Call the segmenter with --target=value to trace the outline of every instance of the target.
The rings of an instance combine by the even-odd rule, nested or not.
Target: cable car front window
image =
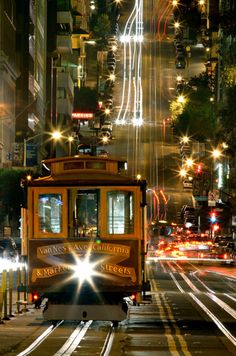
[[[132,234],[134,231],[134,216],[133,205],[134,201],[133,196],[133,192],[127,191],[113,191],[108,193],[108,234]]]
[[[98,190],[78,190],[76,198],[75,216],[76,222],[75,221],[76,229],[76,235],[79,237],[96,237],[99,235],[98,228],[98,199],[99,195]]]
[[[62,232],[62,195],[60,194],[39,194],[38,200],[39,218],[39,230],[45,233],[53,233],[57,234]]]

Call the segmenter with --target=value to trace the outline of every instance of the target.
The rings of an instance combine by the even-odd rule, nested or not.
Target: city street
[[[174,32],[173,25],[173,18],[170,6],[161,1],[155,3],[151,1],[144,1],[144,12],[140,11],[139,18],[143,17],[143,24],[141,24],[143,40],[139,53],[133,37],[138,37],[139,33],[135,35],[136,28],[140,28],[134,19],[128,17],[132,9],[127,12],[123,12],[123,16],[120,22],[120,33],[125,37],[127,42],[120,43],[119,61],[114,89],[114,109],[112,115],[112,119],[115,124],[113,130],[114,140],[111,146],[106,146],[106,150],[112,154],[125,158],[128,162],[128,170],[134,177],[138,174],[147,179],[149,189],[157,193],[163,192],[167,203],[160,201],[163,206],[162,210],[168,211],[168,216],[163,217],[168,220],[176,221],[178,212],[184,204],[192,204],[190,192],[183,189],[182,181],[179,175],[180,161],[179,140],[173,134],[172,128],[165,120],[169,115],[169,105],[171,100],[176,97],[176,77],[181,74],[186,80],[204,71],[204,49],[200,46],[192,46],[192,55],[189,59],[185,69],[179,71],[175,67],[175,51],[173,41]],[[139,75],[141,82],[138,88],[137,83]],[[140,98],[136,97],[136,92],[140,92]],[[137,108],[142,100],[141,110]],[[165,12],[165,6],[169,8]],[[142,61],[139,60],[142,55]],[[134,81],[136,81],[135,90]]]
[[[236,177],[236,152],[223,139],[228,138],[233,115],[229,107],[235,92],[226,96],[236,72],[231,62],[233,50],[223,58],[222,46],[233,48],[235,38],[227,30],[229,15],[220,8],[231,8],[233,1],[219,2],[219,12],[215,10],[217,1],[181,2],[174,0],[86,1],[29,1],[25,22],[17,34],[13,31],[21,17],[10,18],[10,5],[4,0],[0,13],[11,30],[11,38],[20,38],[26,27],[31,29],[25,38],[30,44],[25,45],[18,76],[14,61],[10,63],[8,72],[14,74],[15,82],[8,76],[2,88],[7,94],[4,109],[14,96],[19,95],[11,114],[16,110],[22,121],[14,134],[22,147],[23,167],[15,167],[11,160],[10,146],[1,121],[1,174],[9,165],[25,173],[8,182],[8,174],[0,185],[0,199],[2,234],[0,252],[0,356],[60,356],[64,355],[139,356],[236,356]],[[36,162],[45,153],[41,166],[28,166],[27,145],[32,139]],[[49,133],[61,134],[50,143],[52,152],[47,152],[44,128],[51,128],[64,129]],[[30,98],[35,98],[35,109],[21,112],[25,87]],[[17,183],[15,208],[4,187]],[[196,15],[197,8],[200,26],[192,38],[191,20]],[[196,136],[187,136],[191,122],[197,122],[196,111],[201,119],[196,126]],[[201,89],[203,94],[184,112],[184,105]],[[0,53],[7,58],[20,55],[17,51],[3,52],[0,40]],[[226,59],[230,61],[222,79],[213,76],[223,72]],[[13,216],[18,245],[14,249]],[[224,117],[228,131],[222,135]],[[27,63],[25,73],[21,64],[30,56]],[[14,0],[14,13],[21,8]],[[214,132],[210,132],[216,121],[219,126]],[[203,71],[199,85],[194,81]],[[183,135],[177,127],[187,127]],[[226,31],[228,40],[222,41]]]
[[[43,321],[40,309],[34,309],[32,304],[27,306],[28,310],[4,322],[0,327],[0,339],[5,341],[0,344],[0,355],[25,355],[28,348],[28,354],[49,356],[63,354],[67,349],[67,355],[77,352],[82,355],[103,354],[101,350],[105,350],[107,355],[120,355],[125,354],[140,355],[140,351],[143,355],[155,355],[161,352],[167,355],[178,354],[192,355],[201,353],[203,355],[234,355],[236,346],[235,319],[235,308],[236,304],[235,293],[236,276],[234,267],[217,265],[212,265],[178,261],[155,262],[150,260],[148,264],[148,277],[151,283],[151,293],[147,292],[144,302],[139,306],[130,306],[127,319],[119,324],[118,328],[112,330],[110,322],[99,322],[87,323],[79,326],[80,322],[61,322],[55,329],[47,322]],[[15,311],[16,305],[14,301],[13,310]]]

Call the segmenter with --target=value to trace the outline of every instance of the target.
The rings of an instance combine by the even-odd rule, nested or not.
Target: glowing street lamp
[[[193,166],[194,162],[192,158],[188,158],[185,163],[188,168],[189,166],[189,168]]]
[[[187,173],[187,171],[183,168],[181,168],[179,174],[181,177],[186,177]]]
[[[214,149],[212,152],[212,157],[215,159],[217,159],[222,156],[222,152],[218,149]]]
[[[60,131],[54,131],[52,134],[52,138],[55,140],[60,140],[62,136],[62,135]]]
[[[116,74],[111,73],[109,76],[109,80],[114,81],[115,81],[116,76],[114,75]]]
[[[176,30],[180,28],[180,23],[179,22],[175,22],[174,25],[174,27]]]
[[[181,142],[185,144],[189,143],[190,140],[188,136],[183,136],[181,140]]]
[[[107,115],[110,115],[111,112],[109,108],[105,108],[104,112],[106,116]]]
[[[177,98],[177,102],[183,104],[186,102],[186,99],[184,95],[179,95]]]
[[[108,135],[104,135],[102,138],[102,142],[103,144],[107,144],[109,141],[110,140]]]
[[[114,52],[118,51],[117,50],[117,46],[113,44],[111,47],[111,50]]]
[[[213,149],[213,151],[211,153],[212,158],[211,169],[211,189],[213,192],[214,188],[214,171],[215,161],[219,159],[222,155],[222,151],[220,149],[216,148],[217,149]]]

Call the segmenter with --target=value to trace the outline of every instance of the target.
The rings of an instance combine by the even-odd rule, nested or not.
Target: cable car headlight
[[[96,273],[95,269],[96,263],[92,263],[88,260],[84,259],[84,260],[77,259],[75,265],[71,268],[74,270],[74,274],[73,276],[78,279],[80,283],[83,283],[85,281],[90,281],[92,276],[94,276]]]

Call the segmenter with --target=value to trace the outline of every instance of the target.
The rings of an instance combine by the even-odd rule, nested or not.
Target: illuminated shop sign
[[[81,120],[79,119],[86,120],[93,119],[94,117],[94,113],[88,112],[74,112],[72,113],[72,117],[73,119],[77,119]]]

